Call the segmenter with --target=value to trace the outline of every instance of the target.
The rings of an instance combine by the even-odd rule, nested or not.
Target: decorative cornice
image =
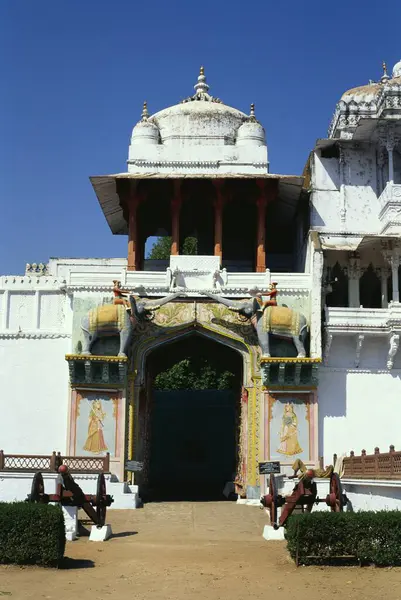
[[[156,169],[165,168],[189,168],[218,169],[223,165],[232,164],[232,161],[227,160],[211,161],[161,161],[163,160],[155,161],[140,159],[127,159],[127,164],[148,168]],[[241,165],[252,166],[256,168],[268,169],[269,163],[267,162],[259,162],[253,161],[249,163],[240,163],[235,160],[235,165]],[[194,136],[197,140],[200,136]],[[179,139],[183,139],[181,135]],[[221,177],[225,177],[223,173]]]
[[[273,357],[260,357],[260,363],[303,363],[314,364],[323,362],[321,358],[312,358],[304,357],[306,358]]]
[[[128,362],[128,358],[121,356],[111,356],[95,355],[73,354],[66,354],[64,358],[68,361],[81,361],[102,362],[110,362],[115,363]]]
[[[346,373],[369,374],[384,374],[401,375],[401,369],[392,369],[390,372],[389,369],[373,369],[375,368],[369,369],[352,368],[342,367],[336,367],[320,366],[321,373],[322,371],[329,372],[342,372]]]
[[[71,333],[61,332],[56,332],[36,331],[26,332],[22,331],[12,332],[2,331],[4,332],[0,332],[0,339],[47,339],[66,338],[70,338],[72,337]]]

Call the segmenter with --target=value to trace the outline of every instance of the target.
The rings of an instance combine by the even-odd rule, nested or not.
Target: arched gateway
[[[145,104],[141,118],[132,132],[127,173],[90,178],[113,234],[128,234],[127,260],[121,263],[111,261],[92,273],[70,271],[68,286],[73,290],[73,354],[68,355],[71,386],[69,452],[74,455],[110,452],[111,472],[121,481],[139,486],[140,493],[155,497],[221,497],[225,484],[231,481],[240,497],[257,498],[266,480],[259,473],[259,462],[280,460],[283,470],[289,470],[296,457],[313,466],[317,458],[316,369],[320,358],[321,254],[295,232],[294,224],[307,216],[302,194],[302,178],[269,174],[265,133],[252,108],[249,116],[209,95],[203,68],[195,86],[195,96],[151,116]],[[285,406],[289,402],[299,417],[297,453],[284,452],[285,443],[282,422]],[[189,361],[192,383],[176,380],[173,386],[160,383],[185,360]],[[171,236],[163,250],[147,256],[147,239],[163,235]],[[201,358],[207,359],[202,368],[210,380],[193,383]],[[221,384],[228,372],[232,383]]]
[[[221,498],[225,483],[235,481],[242,482],[245,463],[241,435],[241,426],[246,406],[242,407],[244,383],[243,354],[234,344],[222,342],[220,337],[201,330],[192,330],[172,337],[159,345],[150,347],[146,353],[144,365],[144,391],[140,395],[136,413],[133,455],[145,465],[138,475],[143,497],[183,499]]]
[[[158,312],[134,350],[130,363],[131,370],[130,407],[127,447],[128,457],[143,464],[143,471],[136,474],[135,479],[144,493],[148,492],[151,498],[157,496],[181,498],[221,497],[225,483],[235,481],[237,492],[245,496],[249,480],[256,482],[256,470],[248,469],[249,459],[255,468],[256,460],[252,443],[248,457],[248,423],[256,419],[257,395],[260,391],[260,382],[256,376],[257,348],[256,338],[250,324],[238,323],[231,316],[231,330],[222,324],[223,311],[218,306],[189,300],[175,303]],[[202,363],[212,372],[212,387],[207,380],[194,385],[184,382],[184,389],[173,383],[174,389],[164,390],[155,379],[184,360],[189,360],[195,371]],[[228,374],[230,380],[220,390],[221,378]],[[203,376],[198,369],[198,378]]]

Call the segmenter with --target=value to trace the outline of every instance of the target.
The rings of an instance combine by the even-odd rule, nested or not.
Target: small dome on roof
[[[254,105],[255,104],[251,104],[251,109],[250,114],[248,120],[243,123],[238,129],[236,142],[237,146],[249,145],[260,146],[266,145],[265,131],[263,127],[257,120],[255,116]]]
[[[145,101],[143,106],[143,110],[141,116],[141,121],[138,122],[133,129],[131,139],[131,145],[144,144],[155,145],[159,144],[160,137],[160,133],[158,127],[154,123],[149,120],[149,115],[147,107],[147,102]]]
[[[393,78],[400,77],[401,77],[401,58],[394,66],[393,68],[392,75]]]

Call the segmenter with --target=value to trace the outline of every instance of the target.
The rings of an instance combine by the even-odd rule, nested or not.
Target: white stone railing
[[[395,184],[389,181],[379,198],[382,207],[379,216],[379,218],[382,224],[382,228],[381,233],[385,233],[389,235],[395,234],[399,235],[401,231],[401,184]]]
[[[332,330],[346,331],[353,332],[357,330],[368,329],[382,329],[384,332],[387,328],[390,317],[390,309],[384,309],[356,308],[344,307],[325,307],[325,325]]]
[[[386,333],[393,328],[401,328],[401,303],[390,303],[388,308],[383,309],[375,308],[325,307],[325,326],[333,332],[358,332],[364,330],[369,331],[369,330]]]

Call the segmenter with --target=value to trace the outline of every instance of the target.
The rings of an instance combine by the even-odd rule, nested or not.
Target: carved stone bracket
[[[360,363],[360,356],[363,344],[365,339],[365,335],[361,334],[360,333],[357,337],[356,346],[355,368],[358,368]]]
[[[390,371],[393,367],[394,359],[399,347],[400,335],[396,333],[392,333],[389,338],[389,347],[387,361],[387,367]]]

